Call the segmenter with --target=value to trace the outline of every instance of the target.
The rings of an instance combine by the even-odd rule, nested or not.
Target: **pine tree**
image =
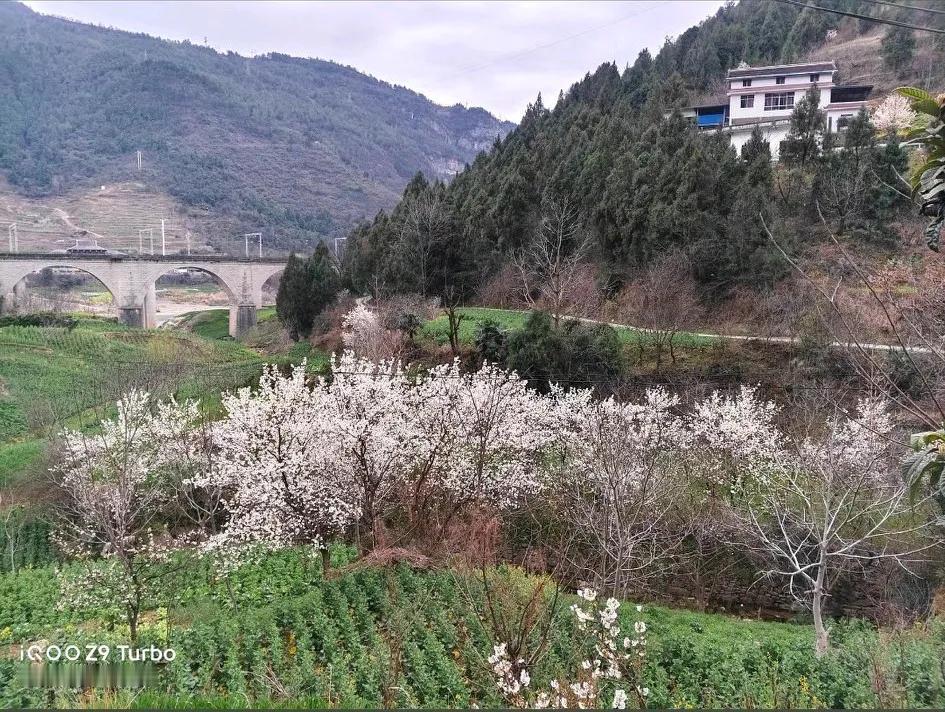
[[[276,302],[276,310],[277,316],[282,324],[289,332],[292,339],[297,341],[301,337],[307,335],[312,326],[307,305],[308,297],[307,291],[308,285],[305,262],[293,253],[289,258],[281,277]]]
[[[306,263],[306,278],[308,282],[308,307],[312,315],[312,321],[334,302],[340,289],[340,278],[326,244],[322,241],[316,248],[313,254]]]
[[[818,158],[826,128],[826,113],[819,109],[820,91],[813,86],[797,104],[792,113],[790,130],[780,149],[780,161],[786,165],[806,166]]]
[[[327,246],[322,241],[308,260],[303,260],[291,254],[282,276],[277,296],[276,308],[278,318],[294,340],[308,337],[312,332],[316,319],[334,300],[340,288],[340,278],[332,262]]]

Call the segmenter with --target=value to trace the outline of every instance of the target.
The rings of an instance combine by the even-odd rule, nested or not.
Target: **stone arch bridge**
[[[27,275],[48,267],[67,267],[85,272],[97,278],[110,292],[117,308],[120,322],[134,327],[151,328],[156,327],[156,281],[166,273],[182,268],[199,269],[217,278],[230,299],[230,334],[237,338],[256,323],[256,311],[262,304],[262,287],[267,280],[284,269],[287,260],[269,258],[247,259],[219,256],[176,255],[172,256],[77,255],[46,253],[20,253],[0,255],[0,295],[7,304],[11,298],[15,303],[26,287],[25,279]]]

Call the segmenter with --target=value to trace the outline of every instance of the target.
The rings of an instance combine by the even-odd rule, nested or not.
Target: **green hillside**
[[[19,191],[32,196],[55,194],[81,187],[130,180],[152,183],[188,205],[207,210],[217,221],[209,238],[264,228],[272,246],[305,246],[320,237],[341,235],[354,222],[393,204],[405,184],[419,170],[432,177],[446,177],[512,127],[480,109],[438,106],[413,91],[391,85],[332,62],[273,54],[250,59],[231,53],[38,15],[19,3],[0,3],[0,168]],[[137,150],[144,154],[144,171],[134,170]]]
[[[703,293],[720,298],[733,289],[767,289],[788,271],[764,232],[763,219],[791,250],[828,241],[816,208],[822,207],[829,229],[861,246],[890,248],[898,243],[897,227],[908,221],[915,208],[889,187],[906,168],[907,158],[897,141],[883,136],[865,119],[833,142],[856,150],[824,153],[799,165],[788,165],[788,155],[772,169],[770,148],[761,134],[737,156],[724,132],[699,130],[674,110],[724,92],[725,71],[743,61],[754,66],[796,62],[826,54],[838,58],[841,83],[856,71],[855,81],[884,87],[914,82],[937,94],[945,84],[945,53],[934,35],[914,32],[915,47],[895,72],[874,56],[872,64],[845,62],[843,48],[870,47],[877,56],[889,27],[785,3],[747,1],[728,4],[712,17],[667,42],[654,57],[645,49],[629,67],[608,63],[587,74],[554,102],[536,98],[518,127],[445,187],[414,180],[395,209],[354,230],[346,245],[346,271],[350,285],[358,291],[457,293],[472,297],[527,244],[553,204],[567,200],[579,232],[591,238],[590,258],[598,270],[597,285],[604,297],[611,297],[626,281],[670,254],[677,264],[685,261]],[[941,28],[945,16],[859,0],[823,0],[822,6]],[[430,227],[413,228],[418,207],[433,205],[438,212]]]

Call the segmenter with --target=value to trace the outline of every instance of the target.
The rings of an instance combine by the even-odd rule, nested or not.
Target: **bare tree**
[[[572,288],[583,260],[591,249],[592,239],[584,230],[579,209],[569,197],[545,200],[541,221],[531,242],[513,256],[512,261],[521,278],[523,299],[530,307],[546,306],[551,314],[556,329],[568,307]]]
[[[651,343],[655,351],[657,372],[661,367],[664,350],[668,350],[671,360],[675,363],[675,343],[681,329],[698,322],[704,314],[687,256],[680,252],[673,252],[656,261],[649,266],[623,290],[618,299],[619,320],[647,330],[638,340],[641,357],[645,342]]]
[[[443,300],[443,308],[447,317],[448,325],[448,339],[450,344],[451,352],[454,357],[458,355],[460,347],[460,330],[462,322],[468,317],[460,311],[460,298],[459,293],[453,284],[449,284],[444,291]]]
[[[4,503],[4,493],[0,491],[0,539],[5,547],[4,558],[8,560],[9,572],[15,573],[17,568],[17,553],[21,545],[25,527],[24,508],[13,503]],[[0,566],[0,572],[4,568]]]

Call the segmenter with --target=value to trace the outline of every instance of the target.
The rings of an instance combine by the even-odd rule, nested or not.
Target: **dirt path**
[[[102,235],[93,231],[80,227],[73,222],[70,215],[66,211],[61,208],[53,207],[52,210],[66,226],[75,232],[85,231],[88,235],[98,239],[104,239]]]

